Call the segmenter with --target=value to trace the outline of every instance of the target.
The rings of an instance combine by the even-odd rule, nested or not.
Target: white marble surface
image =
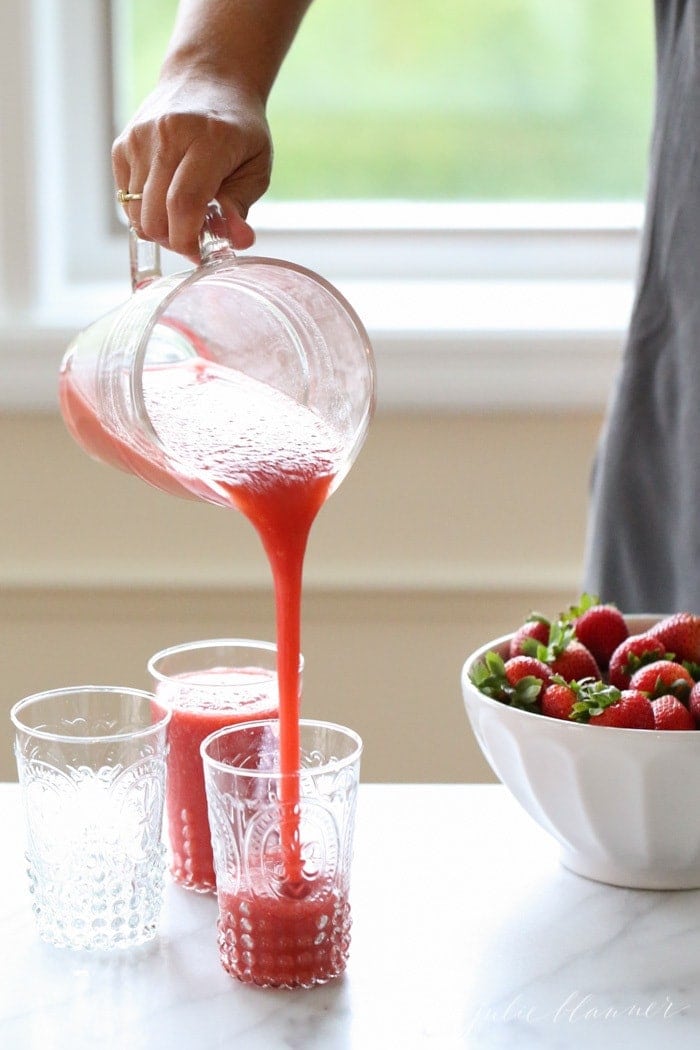
[[[0,784],[5,845],[0,878],[0,1049],[5,1050],[230,1050],[453,1050],[457,1048],[646,1048],[695,1049],[700,1042],[700,891],[629,891],[589,882],[560,867],[556,847],[499,786],[362,785],[353,881],[354,935],[348,972],[339,982],[307,992],[269,991],[239,986],[219,965],[214,936],[216,902],[169,885],[160,935],[152,945],[131,952],[96,955],[55,949],[40,942],[34,931],[25,879],[18,787]]]

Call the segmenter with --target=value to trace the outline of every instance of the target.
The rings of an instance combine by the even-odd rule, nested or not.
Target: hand
[[[144,194],[142,200],[124,205],[130,222],[142,236],[198,262],[200,258],[198,239],[209,200],[217,198],[227,218],[233,247],[240,249],[250,247],[254,241],[254,231],[245,220],[250,206],[263,194],[269,185],[272,157],[271,139],[262,100],[244,94],[240,87],[218,77],[192,71],[162,80],[114,143],[112,154],[115,187]]]

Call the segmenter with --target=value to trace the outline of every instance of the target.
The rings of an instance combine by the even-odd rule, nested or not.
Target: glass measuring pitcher
[[[303,476],[305,452],[313,445],[315,458],[323,456],[332,492],[349,470],[365,438],[375,404],[375,369],[369,338],[355,312],[335,288],[318,275],[295,264],[262,257],[236,257],[228,238],[225,219],[217,203],[211,202],[200,238],[202,264],[193,271],[161,277],[157,247],[130,231],[132,297],[78,335],[67,349],[60,371],[61,414],[74,439],[94,458],[135,474],[156,487],[174,494],[229,506],[238,482],[264,484],[265,460],[273,457],[277,470],[295,477]]]

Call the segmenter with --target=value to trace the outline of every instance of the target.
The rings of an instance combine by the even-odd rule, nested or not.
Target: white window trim
[[[598,409],[604,405],[616,369],[630,309],[643,210],[639,204],[469,204],[351,201],[286,204],[262,201],[250,213],[259,237],[254,253],[292,259],[324,274],[348,296],[367,326],[377,357],[380,410]],[[30,0],[0,6],[0,97],[4,99],[0,146],[7,161],[0,168],[0,358],[5,378],[0,388],[0,409],[55,409],[56,375],[62,352],[74,332],[128,295],[125,230],[119,224],[109,169],[110,125],[109,0]],[[165,269],[180,268],[180,261],[169,258]]]

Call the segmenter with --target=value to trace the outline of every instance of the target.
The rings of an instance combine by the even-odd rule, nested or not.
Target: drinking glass
[[[165,862],[161,837],[169,714],[150,693],[126,688],[83,686],[38,693],[17,702],[10,712],[15,729],[15,751],[26,823],[28,875],[39,936],[53,944],[78,949],[105,949],[135,945],[154,938],[162,905]]]
[[[229,727],[209,736],[201,745],[216,870],[219,912],[218,943],[221,962],[229,973],[244,983],[285,988],[308,987],[335,979],[345,970],[349,954],[351,918],[349,890],[353,838],[362,742],[356,732],[342,726],[311,720],[300,721],[301,749],[299,773],[280,773],[279,721],[269,720]]]
[[[273,642],[232,638],[196,641],[170,647],[155,654],[147,664],[158,700],[172,711],[168,763],[167,796],[168,830],[171,854],[171,875],[179,885],[201,892],[212,892],[216,886],[200,746],[207,735],[226,726],[242,722],[276,717],[278,712],[277,651]]]

